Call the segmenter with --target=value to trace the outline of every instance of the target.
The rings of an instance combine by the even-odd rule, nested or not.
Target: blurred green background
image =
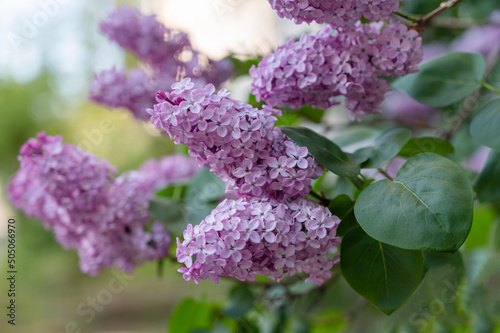
[[[126,1],[92,0],[62,1],[54,15],[28,39],[16,40],[29,20],[41,10],[40,2],[33,0],[0,3],[0,187],[0,300],[0,332],[39,332],[44,333],[79,332],[73,328],[67,329],[67,323],[74,322],[82,332],[164,332],[171,312],[181,299],[190,296],[212,302],[225,301],[229,283],[214,286],[212,282],[202,281],[199,287],[184,281],[172,263],[165,263],[164,276],[158,279],[156,264],[146,264],[137,269],[120,292],[114,293],[109,304],[96,311],[93,320],[76,312],[85,304],[109,290],[109,283],[116,279],[115,271],[107,270],[95,278],[79,272],[77,254],[73,251],[64,251],[40,222],[27,218],[9,204],[5,189],[10,177],[18,168],[16,157],[21,144],[41,130],[51,135],[62,134],[65,142],[79,145],[84,149],[107,159],[121,171],[135,168],[148,159],[172,153],[175,149],[170,140],[160,137],[151,125],[138,123],[124,111],[110,111],[87,101],[87,89],[93,72],[114,66],[134,66],[136,61],[98,33],[98,23],[111,8]],[[447,278],[454,282],[463,274],[454,267],[428,274],[426,280],[403,308],[388,318],[361,300],[342,279],[325,293],[311,313],[315,321],[313,332],[333,332],[344,329],[354,332],[383,332],[388,322],[405,324],[417,312],[416,320],[427,319],[429,330],[436,318],[446,316],[446,312],[433,310],[432,303],[437,294],[430,289],[445,288],[440,284]],[[500,304],[488,304],[487,311],[480,310],[487,300],[498,299],[498,270],[491,272],[488,262],[499,264],[497,252],[493,258],[489,246],[490,231],[499,215],[491,205],[477,206],[473,229],[464,249],[464,257],[470,269],[467,273],[472,282],[459,297],[469,297],[478,314],[487,313],[488,318],[470,318],[460,309],[455,310],[461,315],[449,320],[456,322],[475,323],[499,324],[489,319],[500,316]],[[16,218],[17,238],[17,323],[15,327],[7,326],[4,313],[6,304],[5,249],[6,220],[12,217]],[[284,22],[279,26],[288,33],[267,32],[266,45],[259,44],[258,52],[263,52],[296,31],[292,24]],[[423,15],[442,1],[408,0],[407,11]],[[486,17],[491,8],[489,1],[468,0],[471,12],[478,17]],[[444,34],[438,29],[430,32],[428,37],[447,41],[459,33]],[[161,1],[126,2],[151,10]],[[111,122],[111,130],[102,132],[102,121]],[[213,0],[218,4],[239,3],[237,0]],[[299,303],[296,318],[305,315]],[[243,53],[256,47],[242,47]],[[299,302],[312,301],[307,297]]]
[[[95,313],[95,318],[86,323],[88,317],[77,314],[78,305],[88,302],[88,297],[95,298],[115,277],[111,269],[93,278],[79,272],[76,251],[64,251],[40,222],[27,218],[8,203],[5,189],[9,179],[18,169],[17,153],[24,142],[41,130],[51,135],[62,135],[65,142],[79,145],[84,149],[110,161],[120,171],[135,168],[148,159],[172,153],[174,148],[170,140],[160,137],[152,126],[137,122],[125,111],[112,112],[87,101],[87,87],[94,71],[114,66],[135,65],[133,60],[98,32],[98,23],[110,9],[116,5],[117,1],[73,0],[59,5],[54,15],[30,37],[17,44],[14,34],[21,37],[26,18],[31,19],[42,9],[38,1],[1,2],[0,7],[0,113],[0,185],[2,189],[0,195],[0,275],[2,279],[0,294],[1,317],[0,332],[65,332],[67,323],[73,320],[82,332],[164,332],[169,314],[179,300],[188,295],[196,296],[205,295],[211,299],[220,299],[226,288],[196,288],[185,282],[172,264],[165,263],[163,278],[157,278],[156,264],[147,264],[137,269],[121,292],[114,294],[110,303]],[[17,238],[17,324],[14,328],[6,324],[6,249],[5,235],[9,217],[16,218]],[[107,132],[102,131],[102,121],[113,124]]]

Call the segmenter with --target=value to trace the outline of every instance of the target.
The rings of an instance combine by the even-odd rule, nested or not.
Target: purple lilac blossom
[[[147,120],[148,116],[145,110],[155,103],[154,95],[161,87],[168,86],[187,75],[200,84],[211,83],[218,86],[232,75],[232,64],[227,60],[215,61],[207,58],[192,48],[191,44],[187,35],[181,32],[176,32],[167,28],[155,19],[154,15],[147,16],[142,14],[135,8],[123,6],[114,10],[101,22],[101,30],[109,39],[114,41],[123,48],[133,53],[148,66],[147,71],[140,68],[133,69],[127,74],[125,70],[106,70],[95,74],[91,84],[89,98],[94,101],[113,108],[122,107],[131,111],[137,119]]]
[[[94,101],[113,108],[125,108],[131,111],[136,118],[142,120],[147,120],[149,117],[145,110],[151,106],[154,101],[153,95],[157,85],[151,80],[150,76],[141,69],[137,68],[133,69],[128,73],[124,70],[113,69],[103,71],[95,75],[90,86],[90,98]]]
[[[389,90],[389,84],[377,76],[384,75],[402,76],[419,71],[417,65],[422,59],[421,39],[415,30],[408,30],[405,25],[395,22],[385,26],[381,23],[362,24],[358,22],[355,30],[339,29],[335,34],[330,26],[326,26],[314,34],[303,34],[298,42],[292,40],[281,46],[273,53],[263,58],[257,67],[253,66],[249,71],[253,79],[251,91],[256,97],[258,101],[263,100],[270,106],[283,107],[286,103],[294,109],[307,105],[324,109],[340,103],[334,97],[345,96],[345,104],[353,119],[363,114],[381,112],[380,106]]]
[[[40,219],[45,226],[54,232],[56,240],[66,248],[76,249],[80,258],[80,267],[84,273],[95,275],[102,269],[113,265],[129,273],[141,262],[156,260],[166,256],[172,241],[169,233],[161,224],[154,220],[148,210],[149,202],[157,188],[192,177],[197,171],[196,161],[186,157],[177,156],[167,157],[159,161],[148,161],[139,170],[127,172],[115,179],[116,170],[105,161],[101,161],[97,156],[82,151],[78,146],[63,144],[60,136],[48,136],[44,133],[39,133],[36,138],[29,139],[21,148],[19,158],[21,165],[20,169],[13,177],[8,187],[9,196],[15,206],[21,209],[28,215]]]
[[[398,11],[400,0],[269,0],[271,7],[277,11],[279,17],[290,19],[299,24],[304,22],[309,23],[313,22],[320,23],[328,23],[335,27],[354,27],[355,23],[363,17],[371,21],[388,21],[392,12]]]
[[[336,230],[340,220],[331,214],[327,208],[307,199],[281,200],[243,196],[236,200],[227,199],[222,202],[197,226],[189,225],[183,235],[183,241],[177,240],[177,259],[186,266],[179,269],[186,281],[192,280],[197,283],[199,279],[209,279],[216,283],[220,282],[221,276],[231,276],[243,281],[255,281],[257,275],[264,275],[278,282],[286,274],[293,276],[296,272],[308,274],[307,282],[313,282],[320,285],[332,276],[331,267],[340,260],[336,254],[340,238],[336,236]]]
[[[227,199],[219,204],[217,208],[197,226],[188,225],[182,242],[178,239],[177,259],[186,266],[179,270],[186,280],[210,279],[218,283],[221,276],[232,276],[242,280],[254,280],[256,275],[265,275],[272,279],[279,280],[286,274],[293,275],[298,271],[309,275],[308,281],[312,281],[319,285],[331,276],[331,267],[338,261],[338,257],[330,258],[340,240],[335,234],[339,220],[324,207],[315,202],[304,198],[309,194],[311,180],[322,175],[323,171],[305,147],[300,147],[285,137],[279,129],[273,126],[280,111],[266,106],[261,110],[228,97],[229,93],[224,88],[215,94],[215,87],[210,84],[199,90],[187,77],[182,81],[172,85],[172,92],[157,92],[158,103],[149,111],[152,123],[177,142],[188,146],[190,155],[197,158],[200,166],[208,167],[226,183],[227,191],[236,196],[237,200]]]
[[[197,89],[191,79],[187,78],[182,81],[172,85],[173,92],[158,92],[157,97],[159,103],[148,111],[155,126],[168,134],[177,143],[185,144],[189,149],[189,154],[197,159],[200,166],[207,167],[224,181],[228,189],[232,187],[232,192],[255,196],[267,195],[274,198],[284,194],[291,196],[305,196],[310,192],[310,181],[322,175],[323,171],[308,152],[307,148],[298,146],[292,141],[287,139],[278,128],[273,127],[280,111],[265,106],[261,111],[248,104],[229,98],[229,94],[224,88],[215,94],[215,87],[210,84],[201,89]]]

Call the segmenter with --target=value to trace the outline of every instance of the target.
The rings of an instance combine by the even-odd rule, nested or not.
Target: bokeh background
[[[21,0],[0,2],[0,224],[1,309],[6,303],[6,282],[4,276],[7,220],[12,217],[16,218],[17,238],[17,324],[14,328],[4,322],[5,310],[1,310],[0,332],[66,332],[66,324],[74,321],[82,332],[164,332],[171,312],[180,299],[189,296],[215,301],[224,299],[228,287],[223,284],[214,289],[210,282],[194,288],[194,284],[184,282],[172,264],[165,263],[163,278],[157,277],[157,264],[147,264],[137,269],[121,292],[114,294],[109,304],[95,312],[95,318],[87,322],[88,317],[77,314],[78,307],[98,295],[115,277],[115,272],[110,269],[93,278],[79,272],[77,254],[73,251],[64,251],[40,222],[26,217],[11,206],[6,196],[5,186],[18,167],[17,154],[21,145],[40,130],[52,135],[62,134],[65,142],[79,145],[84,149],[110,161],[120,172],[135,168],[148,159],[172,153],[175,149],[171,141],[158,135],[152,126],[135,121],[127,111],[111,111],[88,101],[88,86],[94,72],[113,67],[136,66],[136,60],[100,34],[98,24],[113,7],[125,4],[137,6],[145,13],[155,14],[168,28],[175,28],[188,32],[194,47],[215,59],[220,59],[230,53],[249,57],[267,53],[286,38],[311,27],[296,27],[293,23],[280,20],[265,1],[243,0],[156,0],[135,1],[84,0]],[[233,84],[245,97],[249,88],[247,78]],[[113,124],[103,131],[102,122]]]
[[[84,149],[107,159],[121,171],[135,168],[148,159],[172,153],[176,149],[169,140],[158,135],[152,126],[137,122],[126,111],[112,111],[87,101],[88,86],[94,72],[113,67],[136,66],[136,60],[99,33],[98,23],[116,5],[130,4],[139,7],[144,13],[154,13],[166,26],[188,32],[194,47],[217,60],[229,54],[249,58],[268,53],[285,40],[316,27],[304,25],[297,26],[291,22],[279,19],[265,0],[168,0],[120,1],[98,0],[17,0],[0,2],[0,276],[0,309],[5,309],[6,283],[4,276],[7,218],[16,218],[17,238],[17,325],[12,327],[5,324],[4,310],[0,310],[0,332],[34,332],[39,333],[86,332],[164,332],[173,309],[181,299],[189,296],[211,302],[224,302],[230,286],[226,283],[216,286],[209,281],[201,282],[200,286],[185,282],[172,263],[165,263],[161,279],[155,263],[140,266],[126,281],[123,290],[113,294],[108,304],[96,310],[92,321],[76,312],[79,308],[109,289],[109,282],[117,279],[115,270],[107,270],[94,278],[79,272],[77,254],[73,251],[64,251],[40,222],[27,218],[11,206],[6,197],[5,189],[10,177],[18,168],[16,157],[21,144],[41,130],[51,135],[62,134],[65,142],[79,145]],[[334,332],[346,325],[340,314],[362,318],[351,327],[352,332],[382,332],[387,319],[371,306],[360,307],[359,298],[341,279],[320,305],[325,312],[317,317],[317,322],[327,328],[315,332]],[[474,264],[469,275],[479,274],[476,269],[489,259],[483,250],[488,241],[488,233],[498,214],[490,205],[477,206],[474,227],[466,245],[467,261]],[[474,20],[487,17],[493,8],[500,8],[498,0],[467,0],[462,13]],[[407,0],[407,12],[423,14],[440,4],[440,0]],[[235,98],[247,99],[250,81],[247,76],[228,84]],[[477,292],[500,292],[500,274],[496,273]],[[427,37],[448,42],[462,32],[443,33],[433,29]],[[434,272],[428,279],[441,282],[448,272]],[[406,321],[411,310],[402,309],[395,317]],[[500,303],[489,306],[492,313],[500,316]],[[475,149],[477,145],[458,152],[463,158]],[[418,303],[425,291],[420,289],[412,300]],[[432,308],[421,307],[424,314],[435,315]],[[113,124],[106,131],[102,127],[103,121]],[[77,328],[66,327],[73,321]],[[465,135],[463,142],[472,141]],[[44,9],[52,15],[42,15]]]

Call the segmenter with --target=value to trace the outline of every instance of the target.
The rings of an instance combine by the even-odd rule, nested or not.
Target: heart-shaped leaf
[[[409,298],[421,281],[423,266],[423,256],[421,251],[407,250],[382,243],[370,237],[359,227],[354,227],[348,231],[342,239],[341,248],[341,262],[342,274],[351,287],[382,311],[388,315],[398,308]]]
[[[402,248],[408,249],[434,251],[456,251],[466,239],[471,227],[473,211],[473,190],[470,182],[460,166],[444,157],[431,153],[423,153],[409,159],[400,170],[395,181],[383,180],[372,184],[362,191],[355,204],[355,215],[361,227],[372,237],[382,242]]]

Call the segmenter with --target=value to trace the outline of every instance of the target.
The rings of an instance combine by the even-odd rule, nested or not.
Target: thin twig
[[[440,13],[445,10],[451,8],[461,2],[463,0],[449,0],[443,2],[435,9],[421,18],[418,23],[419,26],[422,27],[426,25],[432,18]]]
[[[377,171],[383,175],[388,179],[392,181],[395,179],[391,177],[386,171],[381,168],[378,168]]]
[[[311,189],[310,194],[311,196],[319,200],[319,204],[325,206],[326,208],[330,204],[331,200],[322,195],[320,195],[312,190]]]
[[[482,88],[483,87],[500,95],[500,90],[499,90],[493,86],[487,83],[488,82],[483,82],[482,84]]]
[[[465,20],[460,18],[450,17],[435,17],[429,24],[433,27],[439,28],[454,29],[464,30],[474,26],[480,26],[489,24],[487,20],[477,21],[479,20]]]
[[[393,13],[393,14],[403,18],[414,23],[419,23],[420,19],[416,17],[408,15],[398,11],[394,12]]]
[[[448,0],[443,2],[436,8],[427,14],[420,18],[405,14],[398,11],[393,13],[393,14],[405,19],[413,23],[410,28],[414,29],[420,32],[423,32],[424,26],[432,20],[435,16],[444,11],[458,4],[464,0]]]

